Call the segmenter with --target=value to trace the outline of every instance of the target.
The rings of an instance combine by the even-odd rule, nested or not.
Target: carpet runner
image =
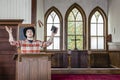
[[[115,75],[109,74],[52,74],[52,78],[51,76],[52,79],[50,80],[120,80],[120,74]]]

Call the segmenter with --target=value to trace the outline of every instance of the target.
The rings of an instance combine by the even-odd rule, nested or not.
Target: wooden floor
[[[52,68],[52,74],[120,74],[120,68]]]

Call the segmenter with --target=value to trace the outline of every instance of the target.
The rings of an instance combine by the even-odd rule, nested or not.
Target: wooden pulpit
[[[51,80],[51,64],[50,57],[51,59],[51,54],[45,53],[41,52],[43,53],[37,54],[16,54],[14,57],[14,58],[16,61],[16,80]]]

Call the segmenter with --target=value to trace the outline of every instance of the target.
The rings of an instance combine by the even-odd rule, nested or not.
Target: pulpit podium
[[[16,80],[51,80],[51,64],[50,57],[51,59],[51,54],[45,53],[40,52],[42,53],[38,54],[16,54],[14,57],[14,58],[16,61]]]

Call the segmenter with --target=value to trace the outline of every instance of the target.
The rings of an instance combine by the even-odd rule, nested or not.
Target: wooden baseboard
[[[52,68],[52,74],[120,74],[120,68]]]

